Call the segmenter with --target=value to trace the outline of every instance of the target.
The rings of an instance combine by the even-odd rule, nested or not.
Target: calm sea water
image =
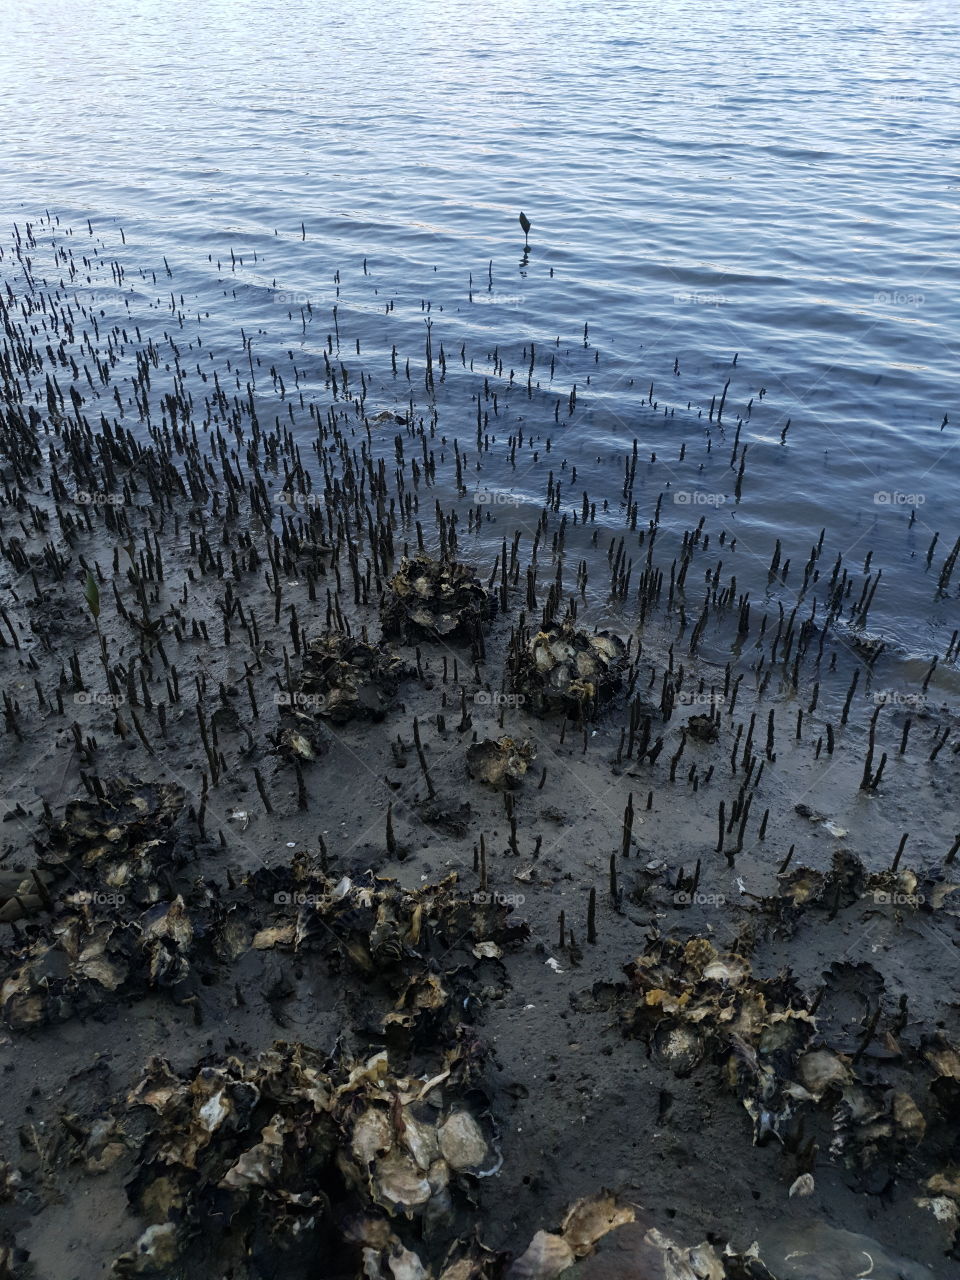
[[[422,359],[426,303],[451,365],[439,427],[469,440],[478,378],[491,373],[494,346],[505,360],[501,396],[528,433],[554,434],[553,456],[580,459],[580,487],[616,505],[624,448],[638,437],[642,458],[658,455],[638,476],[642,524],[662,491],[695,495],[666,514],[688,528],[693,506],[738,537],[736,573],[761,582],[776,537],[800,566],[825,525],[828,551],[857,567],[870,548],[885,574],[869,622],[910,655],[942,653],[958,618],[957,589],[938,599],[936,573],[960,531],[956,494],[960,471],[960,268],[957,261],[960,10],[954,0],[744,0],[513,4],[407,0],[395,5],[229,0],[20,0],[0,14],[0,229],[50,211],[76,230],[75,254],[94,239],[128,267],[125,299],[97,292],[110,277],[90,281],[108,312],[169,324],[158,299],[173,288],[198,320],[206,349],[237,357],[242,326],[266,364],[290,353],[323,396],[322,352],[336,303],[344,357],[376,376],[375,407],[392,407],[409,393],[390,376],[390,349]],[[503,472],[517,500],[536,513],[545,493],[542,466]],[[741,503],[734,503],[729,454],[738,416],[749,451]],[[707,432],[708,407],[730,377],[723,429]],[[537,394],[526,395],[526,347],[537,346]],[[516,218],[522,208],[534,223],[527,256]],[[941,536],[931,570],[923,567],[934,532]],[[453,358],[465,342],[473,374]],[[157,287],[134,270],[158,270]]]

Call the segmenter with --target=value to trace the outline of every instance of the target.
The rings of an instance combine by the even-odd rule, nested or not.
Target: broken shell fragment
[[[925,1134],[927,1126],[925,1118],[910,1094],[904,1091],[899,1091],[894,1094],[892,1101],[893,1118],[899,1132],[902,1137],[912,1142],[917,1143],[921,1142]]]
[[[586,1256],[598,1241],[611,1231],[619,1227],[635,1221],[636,1215],[632,1206],[620,1204],[611,1193],[601,1192],[577,1201],[567,1212],[562,1225],[562,1235],[578,1258]]]
[[[315,760],[322,749],[322,744],[315,733],[309,734],[293,728],[286,728],[281,732],[280,746],[281,752],[289,758],[310,761]]]
[[[410,1156],[396,1150],[376,1162],[375,1199],[386,1208],[399,1210],[408,1215],[415,1209],[425,1205],[433,1193],[430,1182]]]
[[[797,1066],[798,1078],[805,1088],[818,1102],[830,1088],[844,1088],[851,1078],[849,1070],[835,1053],[826,1049],[819,1049],[805,1053],[798,1061]]]
[[[653,1227],[644,1235],[644,1243],[658,1250],[662,1259],[663,1275],[671,1280],[725,1280],[726,1271],[723,1263],[712,1246],[706,1242],[696,1246],[684,1248]]]
[[[484,1176],[491,1157],[486,1141],[477,1123],[468,1111],[457,1110],[448,1116],[437,1132],[440,1151],[450,1167],[459,1172],[469,1172],[477,1176]]]
[[[637,1220],[633,1206],[619,1204],[614,1196],[603,1191],[578,1201],[567,1211],[559,1235],[541,1230],[536,1233],[527,1249],[511,1266],[506,1274],[506,1280],[555,1280],[578,1260],[588,1256],[600,1240],[613,1230]]]
[[[511,1266],[507,1272],[506,1280],[554,1280],[575,1262],[576,1258],[572,1249],[563,1237],[541,1230],[536,1233],[527,1249]]]
[[[797,1197],[802,1198],[810,1196],[815,1191],[815,1181],[813,1175],[806,1173],[797,1177],[791,1185],[788,1192],[789,1198],[793,1198]]]
[[[682,1024],[669,1025],[665,1023],[659,1026],[654,1034],[653,1044],[655,1056],[679,1078],[689,1075],[702,1060],[704,1053],[704,1045],[702,1039],[695,1030]]]
[[[168,1274],[167,1269],[175,1264],[179,1255],[175,1226],[171,1223],[149,1226],[138,1240],[133,1250],[117,1259],[113,1269],[118,1276],[155,1276]]]

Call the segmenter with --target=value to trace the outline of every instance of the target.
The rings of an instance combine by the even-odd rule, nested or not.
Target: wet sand
[[[797,593],[793,611],[744,598],[719,535],[694,506],[679,548],[659,536],[661,500],[633,499],[636,448],[619,461],[616,483],[580,502],[556,491],[547,420],[536,427],[547,500],[532,525],[481,488],[489,445],[474,423],[445,423],[400,395],[386,407],[352,396],[332,362],[308,457],[283,388],[268,419],[235,368],[207,381],[205,414],[186,385],[187,353],[122,339],[139,373],[120,395],[150,410],[148,442],[105,416],[116,330],[95,330],[54,288],[3,296],[2,510],[3,814],[3,1219],[10,1275],[85,1279],[110,1272],[170,1276],[553,1277],[562,1263],[585,1280],[631,1275],[949,1275],[956,1266],[958,1097],[956,713],[948,702],[955,642],[931,664],[882,649],[866,628],[878,565],[841,566],[819,546],[777,548],[768,572]],[[606,1218],[634,1218],[525,1255],[536,1231],[558,1234],[569,1206],[606,1190]],[[461,1160],[448,1141],[414,1170],[410,1133],[465,1115],[475,1150]],[[260,1149],[249,1178],[226,1177],[280,1116],[282,1159]],[[931,564],[945,599],[956,597],[950,538],[945,534]],[[596,519],[623,484],[618,533]],[[428,349],[420,375],[427,405],[440,357]],[[737,494],[748,462],[729,425]],[[665,1238],[703,1254],[673,1262]],[[170,1091],[144,1106],[144,1077]],[[412,1087],[451,1073],[414,1104]],[[755,1242],[768,1272],[742,1258]],[[376,1141],[358,1130],[374,1114]]]

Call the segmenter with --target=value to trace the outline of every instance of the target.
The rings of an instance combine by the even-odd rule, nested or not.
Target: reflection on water
[[[436,398],[439,432],[469,438],[484,377],[498,384],[482,484],[512,496],[495,514],[498,528],[543,505],[548,464],[580,468],[569,499],[608,500],[610,529],[621,527],[622,454],[638,439],[641,526],[665,492],[665,523],[688,528],[692,509],[735,538],[743,586],[761,584],[777,537],[801,566],[824,525],[830,547],[853,563],[870,551],[885,573],[869,622],[912,653],[943,652],[956,622],[955,601],[936,597],[937,568],[956,538],[958,297],[955,54],[960,15],[950,0],[702,6],[690,0],[602,5],[550,0],[537,8],[412,0],[397,7],[258,1],[94,0],[82,7],[25,0],[0,18],[0,104],[4,113],[0,213],[4,226],[52,210],[86,237],[86,218],[126,271],[122,290],[98,274],[76,282],[110,319],[132,317],[157,334],[171,323],[165,291],[180,293],[208,352],[237,362],[249,337],[264,369],[295,357],[305,395],[330,398],[323,352],[332,329],[344,367],[367,377],[378,410],[422,395],[425,317],[448,365]],[[554,437],[551,453],[511,466],[505,443],[520,426],[529,439]],[[749,453],[739,504],[729,460],[737,423]],[[528,256],[516,217],[522,207],[533,221]],[[939,554],[925,571],[927,547],[939,531]]]

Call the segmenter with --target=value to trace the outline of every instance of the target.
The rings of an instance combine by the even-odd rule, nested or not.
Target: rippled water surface
[[[450,364],[439,406],[439,430],[470,437],[482,376],[497,377],[506,426],[553,437],[553,457],[577,456],[592,498],[618,498],[623,450],[639,439],[641,524],[661,493],[686,495],[669,516],[688,527],[693,505],[737,536],[742,578],[766,568],[776,537],[801,565],[825,525],[829,550],[855,563],[871,549],[885,576],[869,620],[910,653],[942,652],[957,621],[956,595],[936,596],[937,569],[958,535],[960,270],[957,264],[960,10],[952,0],[594,3],[547,0],[536,6],[437,2],[394,5],[162,0],[21,1],[0,16],[0,212],[4,228],[50,211],[76,230],[75,253],[94,240],[128,269],[123,291],[92,275],[87,292],[105,314],[170,324],[160,299],[175,289],[210,349],[235,358],[253,333],[263,365],[293,356],[319,399],[325,394],[323,351],[336,309],[343,361],[365,369],[376,408],[393,407],[411,394],[391,373],[390,349],[422,365],[426,305]],[[543,466],[503,469],[515,498],[535,511],[544,498]],[[729,461],[738,418],[748,453],[740,503]],[[516,219],[521,208],[533,221],[528,255]],[[723,424],[708,421],[729,377]],[[941,535],[931,569],[924,568],[933,533]],[[528,388],[529,343],[537,363]]]

